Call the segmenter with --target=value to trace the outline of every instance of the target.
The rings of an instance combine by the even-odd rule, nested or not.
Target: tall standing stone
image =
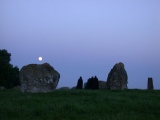
[[[114,67],[113,67],[108,75],[107,82],[107,89],[127,89],[128,78],[127,73],[124,67],[124,64],[121,62],[116,64],[115,63]]]
[[[148,85],[147,89],[149,90],[153,90],[154,89],[153,84],[153,79],[152,78],[148,78]]]

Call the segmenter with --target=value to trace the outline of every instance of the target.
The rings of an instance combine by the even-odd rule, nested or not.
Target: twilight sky
[[[147,89],[147,81],[148,77],[152,77],[155,90],[156,89],[160,89],[160,17],[160,0],[0,0],[0,49],[6,49],[11,55],[11,64],[20,68],[25,65],[33,63],[41,64],[42,63],[47,62],[55,68],[61,75],[58,87],[66,86],[71,87],[76,86],[78,79],[81,75],[85,83],[89,77],[97,75],[98,79],[106,81],[109,72],[114,65],[119,62],[123,62],[128,75],[128,87],[131,88]],[[38,61],[39,56],[43,57],[43,61]]]

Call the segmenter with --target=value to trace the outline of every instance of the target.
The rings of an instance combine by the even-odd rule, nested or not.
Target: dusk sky
[[[85,83],[89,77],[96,75],[99,80],[106,81],[108,74],[114,65],[119,62],[123,62],[128,75],[128,88],[132,88],[147,89],[147,81],[148,77],[152,77],[155,90],[156,89],[160,89],[160,0],[0,0],[0,49],[6,49],[11,55],[11,64],[17,66],[21,69],[25,65],[34,63],[41,64],[47,62],[51,65],[60,73],[61,77],[57,88],[65,86],[72,87],[77,85],[77,80],[81,75],[83,80]],[[38,61],[39,56],[43,57],[43,61]]]

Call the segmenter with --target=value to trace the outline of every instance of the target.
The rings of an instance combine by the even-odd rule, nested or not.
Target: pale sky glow
[[[148,77],[153,77],[154,86],[156,89],[160,89],[160,14],[160,0],[57,0],[29,0],[25,1],[19,0],[0,0],[0,49],[5,49],[12,54],[11,63],[15,66],[21,67],[28,64],[35,63],[40,64],[44,62],[50,63],[61,75],[60,81],[58,87],[66,86],[71,87],[75,86],[79,77],[82,76],[83,81],[86,82],[89,77],[97,75],[98,79],[106,81],[110,69],[118,62],[123,62],[129,77],[128,82],[128,88],[137,88],[146,89]],[[42,61],[36,60],[39,56],[43,57]]]

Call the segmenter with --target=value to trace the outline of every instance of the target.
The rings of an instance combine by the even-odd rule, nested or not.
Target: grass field
[[[121,90],[123,91],[115,90],[94,90],[96,91],[88,90],[56,90],[52,93],[22,93],[17,90],[5,90],[0,92],[0,120],[160,120],[160,90],[151,91],[143,90]]]

